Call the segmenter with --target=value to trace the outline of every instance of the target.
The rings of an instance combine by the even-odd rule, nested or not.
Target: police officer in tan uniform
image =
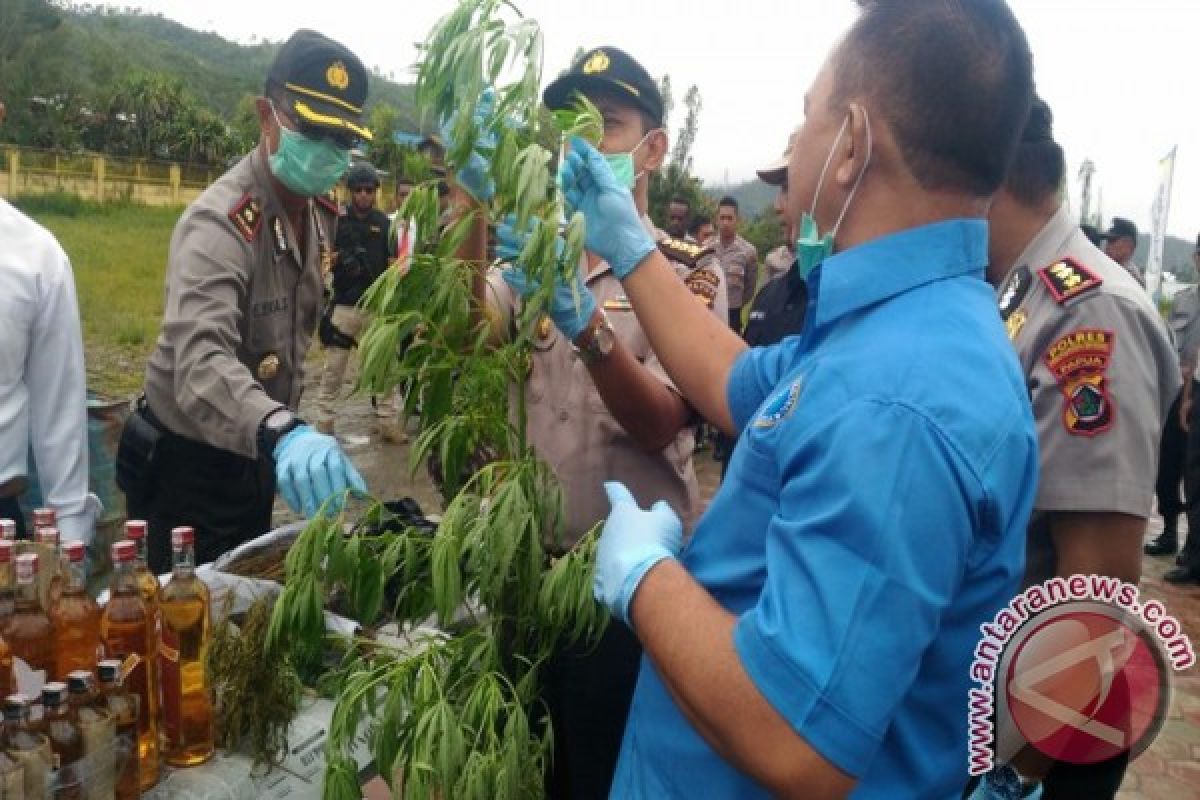
[[[738,234],[739,208],[735,198],[727,196],[719,200],[717,215],[717,235],[712,242],[717,258],[726,274],[729,285],[729,325],[740,334],[743,326],[742,309],[752,301],[758,284],[759,272],[757,249],[752,244]]]
[[[1163,421],[1180,387],[1179,366],[1165,326],[1144,290],[1127,271],[1100,252],[1079,228],[1059,194],[1065,171],[1063,152],[1052,136],[1052,115],[1045,103],[1037,99],[1003,190],[996,197],[990,215],[990,279],[998,285],[999,308],[1026,375],[1039,436],[1040,478],[1028,534],[1026,586],[1058,575],[1101,574],[1136,583],[1140,575],[1143,536],[1152,507],[1158,447]],[[1029,782],[1042,781],[1045,798],[1114,796],[1126,767],[1124,757],[1086,766],[1052,762],[1027,748],[1008,766]],[[1024,746],[1024,739],[998,737],[999,761],[1008,760]]]
[[[282,46],[268,74],[264,96],[256,100],[261,130],[260,144],[194,201],[176,226],[169,248],[164,319],[145,377],[145,396],[123,433],[118,460],[118,479],[127,496],[129,515],[150,522],[149,564],[157,573],[169,568],[169,531],[184,523],[197,529],[196,558],[202,563],[269,528],[276,486],[293,510],[311,516],[325,502],[351,488],[365,490],[362,480],[332,437],[320,434],[294,416],[304,384],[304,365],[321,302],[323,275],[331,266],[337,207],[324,197],[349,166],[351,147],[370,134],[361,121],[368,76],[359,59],[345,47],[313,31],[300,30]]]
[[[784,243],[768,252],[763,261],[764,272],[763,281],[764,286],[777,278],[789,274],[796,257],[794,247],[795,235],[791,225],[787,220],[785,210],[777,197],[774,207],[784,238]],[[789,146],[780,159],[757,171],[758,178],[770,185],[780,187],[780,196],[787,195],[786,172],[791,153],[790,140]],[[750,320],[746,320],[748,329]]]
[[[643,502],[665,498],[689,528],[702,511],[692,459],[696,418],[659,363],[620,284],[606,263],[586,253],[574,287],[559,286],[559,298],[539,325],[526,392],[529,435],[538,455],[553,468],[564,490],[566,541],[551,544],[551,550],[569,548],[607,516],[609,505],[602,482],[622,479]],[[544,101],[552,109],[567,107],[578,90],[597,106],[605,119],[601,148],[625,177],[646,228],[697,300],[723,321],[728,316],[725,278],[710,248],[675,239],[654,228],[647,216],[649,175],[661,166],[668,151],[661,96],[654,80],[631,56],[614,47],[600,47],[589,51],[545,90]],[[607,798],[641,655],[636,639],[624,625],[610,625],[595,648],[564,648],[546,665],[542,692],[553,722],[555,753],[547,785],[550,798]],[[488,273],[485,298],[494,337],[507,337],[527,286],[518,268]],[[505,221],[498,230],[498,254],[510,259],[523,249],[524,235]],[[455,179],[478,200],[487,200],[489,190],[460,173]],[[470,261],[483,262],[483,252],[466,254]]]

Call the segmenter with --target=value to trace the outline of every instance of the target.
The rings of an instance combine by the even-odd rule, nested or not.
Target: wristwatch
[[[286,408],[280,407],[267,415],[259,425],[257,433],[257,446],[260,457],[273,457],[275,449],[279,441],[288,433],[301,425],[306,423]]]
[[[615,334],[606,314],[601,309],[598,322],[583,332],[576,340],[579,344],[572,343],[572,347],[575,353],[587,367],[601,362],[610,355],[615,344]]]

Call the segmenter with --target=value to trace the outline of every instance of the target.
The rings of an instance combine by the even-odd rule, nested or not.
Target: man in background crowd
[[[738,234],[739,210],[737,200],[727,195],[718,203],[717,236],[712,243],[718,260],[725,272],[728,286],[729,326],[740,334],[742,330],[742,309],[753,298],[758,279],[758,255],[755,247]]]
[[[333,270],[333,297],[318,331],[325,349],[325,361],[318,399],[317,430],[328,435],[333,433],[347,365],[370,318],[357,306],[363,295],[383,273],[393,259],[388,240],[391,219],[375,206],[380,180],[374,166],[361,161],[350,169],[345,180],[351,199],[338,221]],[[384,442],[401,443],[407,439],[399,422],[393,394],[373,398],[376,420],[376,431]]]
[[[1142,271],[1133,261],[1138,239],[1138,229],[1132,221],[1124,218],[1114,217],[1108,231],[1101,235],[1105,255],[1126,269],[1144,289],[1145,279]]]
[[[710,243],[715,234],[715,228],[710,217],[706,214],[701,213],[693,216],[691,224],[689,227],[689,233],[692,241],[701,246],[705,246]]]
[[[786,167],[790,157],[790,145],[780,159],[757,171],[758,178],[766,183],[779,188],[774,208],[784,239],[783,243],[769,252],[764,258],[764,274],[763,279],[764,287],[780,276],[788,274],[795,259],[794,245],[795,241],[794,230],[786,216],[786,204],[780,200],[786,197],[787,187]],[[747,322],[747,341],[753,344],[748,337],[750,324],[753,319],[753,310]]]
[[[675,195],[669,203],[667,211],[667,222],[665,228],[666,233],[676,239],[685,240],[689,238],[691,218],[691,208],[689,200],[681,195]]]
[[[91,543],[100,501],[89,494],[87,400],[83,345],[73,274],[68,258],[52,234],[0,198],[0,316],[4,331],[0,338],[0,517],[15,521],[19,537],[24,536],[25,524],[17,501],[27,487],[30,472],[27,456],[32,452],[44,505],[57,512],[57,525],[63,540]]]

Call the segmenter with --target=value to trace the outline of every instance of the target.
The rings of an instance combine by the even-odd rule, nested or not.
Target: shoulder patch
[[[677,262],[689,267],[695,267],[703,257],[710,255],[714,252],[712,248],[700,246],[686,241],[669,237],[665,237],[657,242],[660,250],[668,260]]]
[[[1056,301],[1060,305],[1077,296],[1101,286],[1103,282],[1100,277],[1071,258],[1063,259],[1039,270],[1038,275]]]
[[[1043,360],[1055,379],[1064,397],[1063,424],[1069,434],[1090,437],[1094,437],[1111,429],[1115,422],[1116,408],[1108,392],[1107,371],[1114,350],[1115,333],[1110,330],[1081,328],[1072,331],[1059,338],[1047,348]]]
[[[683,281],[688,289],[710,309],[714,306],[715,300],[720,283],[720,278],[712,269],[706,267],[693,270]]]
[[[239,201],[230,212],[228,216],[238,230],[248,242],[254,242],[261,228],[262,222],[262,216],[261,207],[258,199],[247,193]]]
[[[318,205],[336,216],[339,214],[339,207],[336,201],[331,197],[324,195],[318,195],[313,198]]]
[[[998,307],[1002,319],[1006,321],[1014,311],[1020,307],[1032,283],[1032,276],[1030,268],[1026,265],[1022,265],[1012,272],[1001,288],[998,297]]]

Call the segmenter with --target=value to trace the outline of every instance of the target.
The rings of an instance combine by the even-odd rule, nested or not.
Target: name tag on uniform
[[[604,311],[632,311],[632,304],[624,294],[604,301],[603,305]]]
[[[286,312],[288,309],[288,301],[287,297],[280,297],[253,304],[252,309],[252,314],[256,319],[278,313]]]

